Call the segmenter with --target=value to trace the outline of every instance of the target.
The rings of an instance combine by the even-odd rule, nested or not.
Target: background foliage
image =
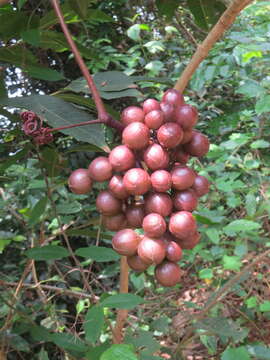
[[[247,262],[270,247],[269,135],[270,89],[269,66],[270,11],[269,1],[258,1],[245,10],[228,33],[212,50],[209,56],[198,68],[185,94],[186,101],[197,106],[200,113],[199,129],[210,137],[212,145],[209,154],[203,161],[192,160],[193,167],[212,181],[211,192],[202,201],[196,213],[203,241],[194,249],[185,251],[181,264],[184,271],[183,283],[170,290],[155,285],[152,268],[145,274],[130,274],[131,294],[118,296],[119,256],[110,249],[111,233],[103,229],[95,205],[95,195],[102,185],[96,184],[90,196],[71,194],[67,188],[67,178],[73,169],[87,166],[92,158],[109,150],[119,140],[113,130],[97,125],[57,133],[54,143],[38,148],[21,132],[20,109],[34,110],[53,127],[88,120],[96,116],[94,104],[72,56],[48,1],[21,0],[0,8],[1,63],[0,104],[1,124],[0,253],[0,316],[2,353],[9,359],[127,359],[158,360],[163,358],[220,359],[270,359],[269,340],[270,336],[269,261],[261,262],[251,271],[243,270]],[[226,2],[204,0],[198,7],[193,0],[179,1],[83,1],[62,1],[65,19],[105,101],[108,111],[117,119],[124,106],[137,103],[148,97],[160,98],[163,90],[173,85],[199,43],[225,8]],[[111,346],[111,325],[115,320],[115,308],[131,308],[124,344]],[[196,317],[227,282],[240,272],[239,278],[201,318]],[[15,298],[13,292],[21,278],[24,285]],[[184,341],[188,331],[191,335],[190,341]]]

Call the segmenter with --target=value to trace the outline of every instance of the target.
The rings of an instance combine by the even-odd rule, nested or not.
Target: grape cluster
[[[75,170],[69,177],[69,186],[72,191],[78,194],[83,194],[91,190],[93,181],[101,182],[108,181],[108,189],[100,192],[96,200],[96,207],[103,217],[103,224],[108,230],[117,231],[112,240],[112,245],[115,251],[122,255],[126,256],[130,268],[136,271],[144,271],[152,264],[156,265],[155,270],[155,278],[162,286],[173,286],[178,283],[181,277],[181,271],[177,263],[181,258],[183,249],[192,249],[200,241],[200,235],[197,229],[196,221],[192,213],[197,208],[198,198],[209,192],[209,181],[204,177],[199,175],[191,168],[186,165],[191,156],[202,157],[209,151],[209,142],[207,137],[200,132],[193,129],[198,119],[198,113],[196,108],[184,102],[183,96],[174,89],[169,89],[164,93],[161,102],[154,99],[146,99],[141,106],[129,106],[121,113],[121,120],[125,127],[122,133],[122,145],[116,146],[110,153],[108,158],[103,156],[98,157],[91,162],[88,168]],[[143,228],[144,235],[140,235],[133,230]]]

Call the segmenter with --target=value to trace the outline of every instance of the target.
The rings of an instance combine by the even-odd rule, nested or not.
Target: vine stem
[[[200,44],[186,67],[179,78],[174,87],[177,91],[183,92],[185,89],[192,76],[200,64],[207,56],[209,52],[217,41],[219,40],[224,33],[233,23],[238,15],[246,6],[250,4],[254,0],[234,0],[225,11],[212,29],[208,34],[204,41]]]
[[[77,127],[88,125],[100,123],[102,123],[102,121],[97,119],[98,120],[92,120],[88,121],[75,124],[64,126],[56,128],[49,129],[48,132],[52,132],[59,131],[66,129]]]
[[[119,122],[113,119],[107,112],[98,90],[88,69],[71,35],[67,26],[58,0],[51,0],[51,3],[58,18],[65,37],[69,45],[77,63],[87,83],[91,93],[97,109],[98,115],[98,119],[100,122],[105,124],[122,132],[124,126]]]
[[[126,319],[128,315],[128,310],[124,309],[119,309],[117,313],[116,324],[113,330],[113,341],[115,344],[119,344],[122,342],[123,336],[122,332]],[[129,270],[127,262],[127,257],[122,255],[120,265],[120,293],[124,293],[122,294],[128,293],[129,274]]]

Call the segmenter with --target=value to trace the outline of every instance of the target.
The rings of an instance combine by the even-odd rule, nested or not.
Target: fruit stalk
[[[97,109],[98,115],[98,120],[103,123],[118,130],[118,131],[122,131],[123,127],[122,124],[115,120],[108,114],[106,110],[103,102],[99,94],[98,90],[88,69],[69,31],[64,19],[58,0],[51,0],[52,5],[59,20],[62,29],[68,43],[74,55],[76,61],[83,75],[86,80],[88,85]]]
[[[122,341],[122,332],[125,322],[126,319],[128,315],[128,310],[124,309],[119,309],[117,313],[116,325],[115,326],[113,333],[113,342],[116,344],[120,344]],[[121,257],[120,270],[120,293],[128,293],[128,268],[127,259],[126,255]]]
[[[174,87],[177,90],[182,93],[186,87],[192,76],[200,64],[207,56],[209,52],[217,41],[220,39],[223,34],[233,23],[240,12],[254,0],[234,0],[231,4],[222,15],[218,21],[209,33],[201,45],[198,46],[196,51],[193,55],[190,61],[187,66],[182,73]]]

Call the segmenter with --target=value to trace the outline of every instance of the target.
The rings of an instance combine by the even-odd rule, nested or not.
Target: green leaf
[[[196,22],[198,26],[205,30],[209,30],[210,27],[215,24],[220,17],[221,15],[226,9],[225,5],[220,1],[212,0],[187,0],[187,4],[190,10],[194,16]]]
[[[207,269],[203,269],[199,271],[199,278],[202,279],[209,279],[213,278],[214,274],[213,276],[213,272],[212,269],[206,268]]]
[[[104,307],[109,307],[121,309],[131,309],[144,302],[144,299],[139,296],[132,294],[118,294],[107,297],[101,304]]]
[[[224,231],[228,236],[233,235],[239,232],[247,232],[260,229],[261,227],[262,226],[258,223],[250,220],[239,219],[241,220],[235,220],[230,223],[224,227]]]
[[[51,28],[51,27],[59,22],[59,20],[57,16],[56,15],[54,10],[50,10],[52,11],[47,12],[45,16],[40,20],[40,29],[42,30]],[[77,14],[70,7],[68,3],[65,3],[65,4],[61,6],[61,8],[64,18],[66,24],[77,22],[79,22],[79,20]]]
[[[236,90],[236,93],[242,94],[252,98],[253,97],[258,97],[263,95],[265,91],[263,87],[257,82],[253,80],[248,80]]]
[[[223,268],[226,270],[231,270],[238,271],[241,267],[242,265],[240,257],[236,256],[232,256],[224,255],[223,258]]]
[[[69,252],[63,247],[56,245],[47,245],[45,246],[32,248],[26,251],[25,252],[25,253],[28,258],[40,261],[45,260],[52,260],[61,259],[69,256]]]
[[[270,142],[263,140],[257,140],[253,142],[252,141],[251,148],[253,149],[268,148],[270,147]]]
[[[34,225],[39,221],[40,217],[44,214],[46,207],[48,199],[46,195],[45,197],[41,198],[35,205],[32,210],[31,213],[29,220],[29,226]]]
[[[72,203],[71,203],[67,201],[67,202],[59,204],[56,207],[57,212],[60,214],[75,214],[81,211],[82,209],[82,205],[77,201],[72,201]]]
[[[270,301],[266,300],[268,301],[265,301],[259,305],[259,310],[262,312],[269,312],[270,310]]]
[[[257,298],[255,296],[251,296],[251,297],[245,300],[245,304],[246,304],[248,309],[251,308],[253,308],[257,306]]]
[[[109,248],[98,246],[88,246],[90,247],[81,248],[77,249],[75,253],[80,256],[84,257],[85,258],[89,258],[95,261],[100,262],[107,262],[119,260],[120,256],[113,250]]]
[[[60,127],[91,120],[90,114],[77,109],[72,105],[54,96],[42,95],[32,95],[32,96],[9,98],[4,98],[0,99],[0,105],[13,108],[16,107],[34,111],[43,118],[53,127]],[[77,140],[93,144],[101,148],[107,149],[105,141],[104,132],[102,128],[99,124],[93,124],[65,130],[60,130],[65,134],[72,136]]]
[[[248,216],[252,216],[256,213],[257,203],[255,195],[251,193],[248,193],[246,196],[246,202],[245,206],[247,213]]]
[[[107,350],[102,354],[100,360],[138,360],[138,358],[135,354],[131,349],[131,346],[129,345],[124,344],[118,345],[114,344],[116,345],[113,345]]]
[[[55,70],[39,66],[36,66],[28,65],[23,67],[24,71],[25,71],[32,77],[43,80],[50,81],[57,81],[65,79],[65,78],[62,74]]]
[[[81,356],[84,355],[85,351],[86,351],[87,347],[80,339],[76,338],[70,334],[62,333],[55,333],[50,335],[50,340],[53,342],[58,346],[63,349],[70,352],[71,354],[73,353],[77,354]]]
[[[169,329],[169,318],[165,316],[162,316],[154,320],[151,324],[151,326],[153,329],[163,333],[166,333]]]
[[[270,95],[265,95],[267,96],[262,97],[256,102],[255,109],[256,113],[259,115],[266,112],[270,112]]]
[[[214,244],[218,244],[220,240],[219,233],[219,231],[215,228],[210,228],[206,230],[206,233],[209,238]]]
[[[141,35],[140,37],[141,30],[151,31],[148,25],[142,24],[133,24],[127,31],[127,33],[128,37],[135,41],[137,41],[141,40]]]
[[[93,347],[88,347],[89,350],[87,351],[86,355],[86,359],[91,360],[100,360],[101,355],[108,349],[110,348],[111,344],[107,342],[106,342],[101,345]]]
[[[246,328],[242,328],[235,322],[230,319],[225,318],[221,317],[210,317],[198,322],[194,324],[194,327],[198,329],[203,329],[221,337],[225,337],[233,339],[235,343],[236,342],[243,340],[244,336],[245,338],[248,333],[248,331]]]
[[[70,7],[83,19],[84,19],[87,17],[87,13],[89,2],[89,0],[69,0],[68,2]]]
[[[103,307],[99,306],[100,305],[95,305],[89,309],[85,317],[85,320],[83,325],[85,333],[86,340],[90,342],[90,343],[94,343],[99,339],[104,323],[104,312]]]
[[[1,164],[0,171],[3,172],[9,167],[14,164],[19,160],[20,160],[26,156],[29,150],[29,148],[27,145],[25,148],[19,151],[14,155],[10,155],[6,161]]]
[[[28,0],[18,0],[18,4],[17,5],[19,10],[21,10],[21,9],[27,1]]]
[[[246,348],[249,353],[254,359],[259,360],[269,360],[270,358],[270,348],[266,346],[262,345],[247,345]]]
[[[235,359],[244,360],[249,360],[251,359],[248,352],[245,347],[239,347],[237,348],[228,348],[222,353],[221,360],[237,360]]]
[[[40,33],[39,29],[32,29],[24,31],[21,34],[23,40],[31,45],[36,46],[38,46],[40,41]]]
[[[180,5],[179,0],[157,0],[156,3],[157,8],[160,15],[164,15],[169,19],[171,20],[174,15],[176,10],[179,6]]]
[[[93,78],[98,89],[104,91],[118,91],[126,89],[134,85],[130,77],[125,74],[125,73],[118,71],[107,71],[105,72],[100,72],[95,74]]]

